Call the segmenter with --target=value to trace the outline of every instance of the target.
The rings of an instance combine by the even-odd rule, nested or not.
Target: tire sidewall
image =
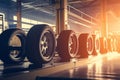
[[[10,63],[8,64],[13,63],[19,63],[23,61],[25,57],[25,36],[26,38],[24,31],[23,31],[20,29],[14,28],[16,29],[12,28],[14,29],[8,29],[4,31],[1,35],[1,41],[0,39],[1,47],[2,50],[0,50],[2,53],[0,54],[1,58],[1,60],[5,63]],[[20,52],[20,58],[18,59],[13,59],[10,57],[9,44],[9,43],[13,36],[16,36],[17,34],[21,36],[17,38],[21,39],[20,40],[22,48],[22,52]]]

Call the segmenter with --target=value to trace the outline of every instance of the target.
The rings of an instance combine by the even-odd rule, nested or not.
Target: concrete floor
[[[7,67],[9,69],[3,70],[5,69],[1,64],[0,69],[0,80],[2,79],[3,80],[35,80],[38,75],[38,80],[45,80],[42,78],[47,78],[47,80],[68,80],[64,78],[66,78],[74,80],[78,80],[85,79],[83,80],[90,79],[109,80],[120,80],[120,54],[115,52],[113,53],[109,53],[101,55],[95,56],[89,56],[89,58],[83,59],[78,60],[80,61],[75,60],[71,60],[71,62],[59,63],[55,63],[55,64],[48,67],[48,68],[46,67],[42,69],[40,68],[36,68],[32,70],[31,71],[29,67],[28,69],[28,65],[26,62],[26,65],[19,66]],[[63,79],[58,79],[58,78],[62,78]]]
[[[87,61],[87,64],[82,63],[80,64],[84,64],[78,67],[74,67],[73,69],[66,70],[56,73],[50,75],[47,77],[57,77],[70,78],[89,79],[94,79],[107,80],[105,79],[109,80],[113,80],[111,79],[115,80],[118,79],[116,80],[120,80],[120,54],[116,53],[109,53],[104,55],[99,55],[93,58],[94,57],[90,57],[88,60],[90,61]]]

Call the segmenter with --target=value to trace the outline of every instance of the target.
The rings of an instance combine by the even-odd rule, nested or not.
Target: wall
[[[24,9],[24,7],[22,7],[22,28],[29,28],[36,24],[42,24],[46,23],[53,26],[54,24],[55,26],[55,24],[56,19],[55,21],[55,15],[51,14],[48,14],[41,11],[37,12],[36,10]],[[15,2],[14,2],[10,0],[1,0],[0,3],[0,13],[4,13],[5,15],[5,20],[6,22],[5,27],[7,28],[8,27],[9,28],[16,27],[16,19],[17,21],[16,14],[16,6]]]

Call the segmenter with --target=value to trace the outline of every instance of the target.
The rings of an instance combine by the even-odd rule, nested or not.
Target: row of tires
[[[17,64],[23,62],[24,62],[25,58],[27,58],[30,62],[39,65],[37,64],[42,64],[47,63],[51,61],[55,55],[55,52],[57,52],[61,58],[62,61],[70,61],[71,58],[86,58],[90,55],[96,55],[101,53],[101,54],[109,52],[117,51],[119,52],[120,50],[116,47],[120,44],[119,39],[119,37],[113,38],[107,38],[109,39],[104,38],[100,38],[95,35],[92,35],[87,33],[81,34],[77,37],[74,31],[70,30],[65,30],[61,32],[57,38],[52,30],[48,25],[43,24],[41,25],[35,25],[31,28],[27,34],[25,34],[25,32],[23,30],[15,28],[16,29],[8,29],[2,32],[0,36],[0,58],[4,63],[5,64]]]

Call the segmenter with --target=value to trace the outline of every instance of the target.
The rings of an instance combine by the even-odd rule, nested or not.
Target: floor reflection
[[[97,56],[96,59],[97,57],[96,61],[87,65],[88,66],[87,77],[94,77],[95,79],[99,78],[100,79],[104,78],[102,79],[106,78],[115,79],[120,79],[119,75],[118,77],[119,73],[119,72],[115,70],[120,68],[118,67],[120,64],[118,62],[120,61],[119,56],[120,58],[120,54],[116,53],[109,53],[104,56],[102,55]]]
[[[82,65],[78,67],[76,67],[73,69],[71,69],[60,72],[50,75],[48,76],[59,77],[66,77],[73,78],[88,79],[94,79],[107,80],[105,79],[110,80],[117,80],[115,79],[119,80],[118,79],[120,80],[120,66],[119,68],[120,64],[119,62],[120,60],[120,54],[116,53],[107,53],[109,54],[99,55],[95,57],[92,57],[88,58],[87,63],[86,65]]]

